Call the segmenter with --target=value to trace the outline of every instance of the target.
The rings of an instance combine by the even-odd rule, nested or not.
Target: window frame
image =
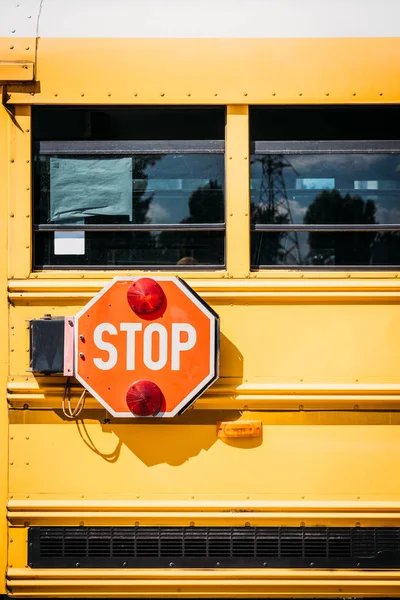
[[[400,154],[400,140],[352,140],[284,141],[270,141],[258,140],[250,142],[250,157],[260,155],[302,155],[364,154]],[[284,225],[268,224],[250,224],[250,233],[277,232],[367,232],[375,231],[380,232],[400,231],[400,223],[396,224],[335,224],[288,224]],[[333,271],[396,271],[400,269],[400,265],[300,265],[255,265],[251,264],[250,268],[252,272],[271,270],[282,270]]]

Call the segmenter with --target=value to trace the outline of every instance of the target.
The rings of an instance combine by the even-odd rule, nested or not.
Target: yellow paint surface
[[[363,102],[398,102],[397,77],[393,77],[393,69],[400,59],[400,38],[352,39],[63,39],[42,38],[38,41],[36,83],[30,89],[18,88],[10,89],[10,102],[36,103],[85,104],[242,104],[288,104]]]
[[[0,541],[0,595],[5,593],[5,575],[7,556],[7,546],[6,541],[8,535],[6,517],[6,507],[8,492],[8,483],[7,479],[8,467],[8,422],[7,407],[5,399],[8,371],[8,317],[7,294],[7,274],[5,257],[7,256],[7,209],[8,187],[8,166],[7,162],[9,137],[9,117],[4,107],[0,106],[0,254],[2,258],[0,262],[0,338],[2,342],[0,346],[0,383],[2,391],[0,405]]]
[[[400,39],[317,40],[97,40],[39,39],[34,84],[6,87],[11,114],[0,110],[0,193],[2,200],[0,286],[0,378],[4,386],[8,370],[9,427],[4,401],[0,410],[1,477],[0,482],[0,536],[6,535],[4,508],[7,492],[9,521],[8,586],[16,597],[312,597],[400,596],[399,572],[331,571],[133,571],[33,571],[25,566],[27,525],[129,525],[134,524],[283,525],[400,526],[400,381],[398,351],[400,335],[400,285],[397,272],[335,273],[290,271],[251,273],[249,254],[248,104],[286,104],[384,103],[400,101],[396,69],[400,58]],[[34,377],[29,371],[28,320],[48,314],[73,316],[115,273],[96,271],[31,272],[31,103],[71,104],[227,104],[226,145],[227,269],[218,273],[186,272],[182,276],[221,315],[221,379],[185,414],[168,422],[115,420],[90,396],[79,423],[67,421],[61,411],[64,377]],[[218,440],[216,422],[259,419],[263,428],[262,438]],[[31,42],[0,40],[0,60],[35,61]],[[0,569],[5,572],[5,544],[0,544]],[[82,389],[74,383],[72,396],[75,403]],[[8,276],[9,320],[5,294]],[[6,590],[1,577],[0,594]]]
[[[12,62],[0,61],[0,81],[10,82],[15,81],[32,81],[34,74],[34,64],[30,62],[18,62],[14,61]]]

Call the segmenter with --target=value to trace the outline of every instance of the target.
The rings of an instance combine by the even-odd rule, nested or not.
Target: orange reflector
[[[237,421],[235,422],[221,422],[217,423],[217,434],[219,438],[228,438],[251,437],[261,437],[262,433],[262,425],[261,421]]]

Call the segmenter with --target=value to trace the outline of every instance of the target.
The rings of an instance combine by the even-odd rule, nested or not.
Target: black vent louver
[[[28,561],[32,568],[165,568],[310,568],[400,568],[400,528],[381,528],[295,527],[30,527],[29,532],[29,544]]]

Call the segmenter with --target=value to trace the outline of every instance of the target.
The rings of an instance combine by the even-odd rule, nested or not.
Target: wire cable
[[[87,391],[88,390],[84,389],[79,399],[75,408],[73,410],[71,403],[71,385],[70,378],[68,378],[65,384],[62,402],[62,407],[63,413],[67,419],[76,419],[80,414],[84,408]]]

